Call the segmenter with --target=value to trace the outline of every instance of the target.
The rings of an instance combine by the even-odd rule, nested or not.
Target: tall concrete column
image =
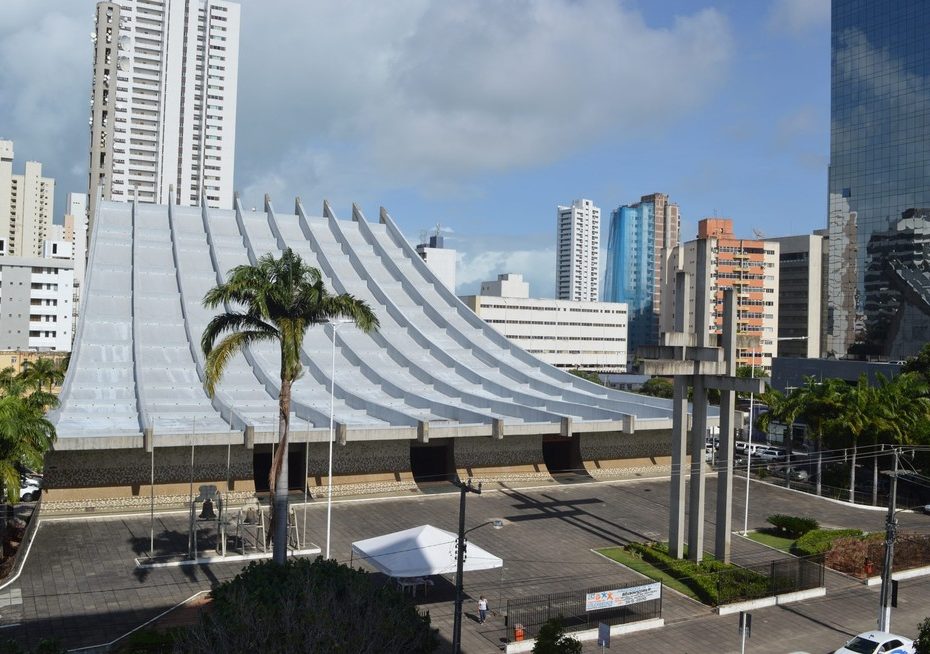
[[[705,473],[704,451],[707,428],[707,419],[708,405],[705,381],[701,375],[695,375],[692,405],[693,424],[692,431],[690,482],[689,533],[688,548],[690,561],[701,561],[703,554]],[[709,241],[699,241],[696,250],[696,263],[694,309],[695,321],[694,330],[697,347],[707,347],[709,342],[708,253]]]
[[[717,559],[729,563],[731,550],[732,497],[734,445],[734,414],[736,393],[732,390],[722,390],[720,408],[720,437],[719,455],[717,459],[717,487],[714,555]],[[731,377],[736,375],[737,340],[736,297],[732,288],[724,291],[724,315],[722,329],[723,335],[722,344],[725,366],[724,375]]]
[[[669,546],[671,555],[677,558],[684,558],[685,509],[686,505],[684,476],[685,472],[688,423],[688,377],[681,375],[674,377],[673,396],[673,423],[671,439],[671,470],[669,528]],[[690,332],[689,307],[690,292],[689,285],[689,274],[680,270],[676,275],[676,304],[674,329],[677,333],[684,334]]]
[[[694,377],[694,386],[692,410],[693,426],[691,435],[690,496],[688,534],[688,558],[693,561],[701,561],[703,554],[704,520],[704,509],[706,469],[704,458],[705,446],[705,435],[707,431],[707,395],[704,380],[700,375]]]
[[[688,425],[687,398],[688,385],[687,378],[683,376],[676,376],[674,380],[673,401],[673,416],[671,458],[671,478],[669,524],[669,546],[670,554],[677,558],[684,558],[685,494],[684,473],[686,462],[687,430]]]

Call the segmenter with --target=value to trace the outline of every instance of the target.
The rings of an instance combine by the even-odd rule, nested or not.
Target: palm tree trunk
[[[279,397],[279,442],[272,465],[270,476],[270,486],[273,490],[273,516],[272,520],[273,560],[276,564],[284,565],[286,561],[287,549],[288,485],[289,487],[288,454],[289,419],[291,395],[291,382],[282,379]]]
[[[818,450],[817,454],[817,458],[816,475],[817,473],[816,492],[817,496],[820,496],[822,491],[821,487],[822,465],[822,445],[820,436],[818,436],[817,444]]]
[[[854,439],[853,443],[853,447],[851,463],[850,480],[850,487],[849,500],[851,503],[855,503],[855,493],[856,471],[857,449],[857,443]]]

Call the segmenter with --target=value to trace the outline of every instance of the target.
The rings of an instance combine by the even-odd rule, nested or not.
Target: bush
[[[632,543],[625,548],[637,554],[646,561],[667,573],[691,589],[702,602],[715,606],[720,604],[743,599],[763,597],[769,594],[768,577],[740,567],[708,558],[697,564],[690,561],[674,558],[669,554],[667,545],[663,544],[648,545],[640,543]]]
[[[181,633],[175,650],[191,654],[219,652],[242,654],[257,652],[337,654],[363,652],[426,654],[437,649],[438,640],[427,613],[421,615],[412,601],[391,585],[376,583],[368,573],[319,557],[313,561],[306,559],[288,559],[285,565],[253,562],[232,580],[217,585],[212,592],[213,602],[212,611],[203,611],[199,625]]]
[[[775,514],[768,517],[767,521],[780,531],[785,533],[789,537],[796,539],[813,530],[819,529],[820,525],[815,519],[808,517],[803,517],[780,514]]]
[[[547,621],[540,629],[531,654],[582,654],[582,642],[564,634],[561,617],[553,618]]]
[[[812,556],[826,553],[830,550],[834,541],[840,538],[856,537],[860,537],[864,534],[860,529],[814,529],[797,539],[792,546],[792,552],[800,556]]]
[[[915,654],[930,654],[930,616],[921,622],[918,626],[918,634],[914,641]]]

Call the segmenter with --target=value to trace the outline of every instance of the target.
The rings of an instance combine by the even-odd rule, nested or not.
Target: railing
[[[734,570],[728,570],[717,573],[717,584],[718,604],[725,604],[822,587],[824,583],[824,557],[820,555],[814,557],[781,559],[759,564],[746,565]]]
[[[661,617],[662,609],[662,599],[661,584],[658,598],[628,605],[591,611],[586,611],[586,594],[647,585],[642,582],[599,586],[586,589],[508,599],[506,621],[509,631],[516,625],[522,625],[526,639],[536,637],[541,627],[551,618],[560,618],[567,632],[587,628],[596,628],[599,623],[606,623],[612,625],[623,624]]]

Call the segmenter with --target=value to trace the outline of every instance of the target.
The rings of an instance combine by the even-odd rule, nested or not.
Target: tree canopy
[[[179,636],[179,650],[193,654],[223,652],[227,654],[251,654],[258,651],[279,654],[394,654],[425,654],[434,651],[438,645],[437,633],[431,626],[429,613],[420,613],[413,601],[389,583],[379,583],[368,573],[319,557],[313,560],[292,557],[282,566],[267,562],[253,562],[232,580],[221,583],[214,588],[212,610],[202,614],[199,624]]]

